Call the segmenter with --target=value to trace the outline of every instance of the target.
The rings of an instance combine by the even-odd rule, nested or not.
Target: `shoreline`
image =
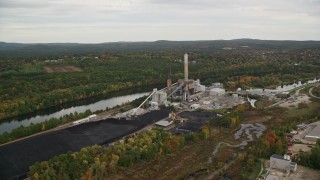
[[[164,85],[160,83],[156,83],[154,84],[147,85],[135,87],[130,87],[118,90],[119,91],[112,91],[105,94],[91,96],[83,99],[80,99],[63,103],[63,104],[46,107],[38,110],[26,113],[24,113],[16,115],[7,116],[2,118],[0,118],[0,124],[6,122],[10,122],[16,118],[17,118],[19,122],[20,120],[30,118],[39,115],[44,115],[49,114],[46,112],[53,113],[62,109],[69,108],[75,106],[79,106],[86,105],[97,102],[102,100],[109,99],[117,97],[130,95],[132,94],[141,93],[145,91],[147,92],[152,91],[152,88],[160,86],[162,87]]]

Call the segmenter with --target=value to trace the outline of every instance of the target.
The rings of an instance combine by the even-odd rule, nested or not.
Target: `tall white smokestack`
[[[188,55],[186,52],[184,55],[184,81],[188,81]]]

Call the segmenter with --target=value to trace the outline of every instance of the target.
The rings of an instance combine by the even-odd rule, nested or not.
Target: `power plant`
[[[176,83],[172,84],[171,73],[171,71],[167,81],[167,87],[159,91],[155,90],[154,94],[153,94],[151,102],[154,104],[155,102],[159,104],[160,105],[169,105],[169,100],[172,101],[178,100],[183,101],[188,101],[195,93],[199,93],[205,91],[205,86],[201,85],[199,80],[194,81],[194,80],[188,78],[189,74],[188,73],[188,53],[184,54],[184,79],[179,79]]]
[[[127,112],[123,113],[117,117],[125,117],[129,118],[133,115],[140,115],[139,110],[145,102],[150,99],[149,103],[150,107],[146,110],[156,110],[160,108],[158,107],[162,105],[167,106],[172,105],[172,102],[177,101],[181,102],[185,102],[194,97],[195,96],[200,96],[202,92],[206,90],[205,86],[200,84],[200,80],[199,79],[195,81],[196,80],[189,79],[188,74],[188,68],[189,64],[188,59],[188,55],[186,52],[184,55],[184,62],[183,60],[184,68],[184,79],[179,79],[176,83],[172,84],[171,69],[170,70],[167,81],[167,87],[164,88],[160,90],[154,89],[153,90],[153,91],[139,107]]]
[[[195,109],[199,108],[210,109],[217,109],[225,107],[232,107],[238,104],[244,103],[243,98],[236,96],[225,96],[225,91],[223,88],[223,84],[219,83],[213,83],[211,87],[206,87],[200,83],[200,79],[194,80],[189,78],[189,58],[187,53],[185,52],[183,62],[184,74],[183,79],[176,80],[178,82],[172,83],[171,67],[168,77],[167,82],[167,87],[160,90],[155,88],[145,100],[136,108],[126,112],[117,115],[118,118],[123,118],[131,119],[132,116],[140,115],[146,112],[154,110],[158,110],[160,106],[172,106],[178,108],[182,108],[183,105],[185,109],[186,108]],[[142,109],[141,107],[148,102],[148,109]],[[194,101],[198,103],[192,102]]]

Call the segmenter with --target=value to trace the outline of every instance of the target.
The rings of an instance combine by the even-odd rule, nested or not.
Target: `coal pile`
[[[211,112],[190,111],[186,111],[179,114],[180,117],[187,119],[187,121],[183,124],[179,126],[175,129],[175,133],[180,134],[178,133],[187,132],[194,132],[200,130],[204,123],[206,123],[210,118],[215,117],[216,117],[217,113]]]
[[[101,145],[110,143],[155,122],[167,117],[169,112],[168,110],[160,110],[158,111],[154,111],[132,119],[133,120],[115,119],[107,119],[103,121],[91,122],[68,128],[39,135],[19,141],[0,147],[0,155],[1,159],[0,164],[0,179],[20,179],[26,176],[29,166],[37,162],[48,160],[60,154],[70,151],[79,151],[82,147],[91,146],[96,144]]]

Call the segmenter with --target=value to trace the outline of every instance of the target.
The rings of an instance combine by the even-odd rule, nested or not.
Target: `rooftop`
[[[287,160],[288,159],[284,159],[284,156],[275,154],[274,154],[270,157],[283,160]]]
[[[314,127],[306,136],[307,137],[319,138],[320,140],[320,125],[318,125]]]

